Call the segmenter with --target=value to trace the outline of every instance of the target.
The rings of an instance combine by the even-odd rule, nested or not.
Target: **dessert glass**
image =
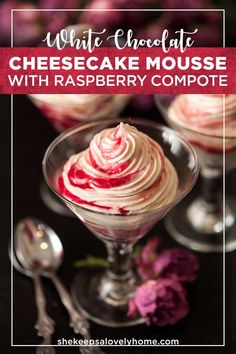
[[[107,249],[109,266],[106,270],[102,269],[92,269],[80,271],[73,285],[72,290],[73,297],[76,304],[86,317],[100,324],[112,327],[128,326],[142,323],[143,319],[139,318],[131,319],[127,317],[128,301],[132,296],[139,280],[132,266],[132,252],[134,244],[142,237],[172,208],[191,190],[198,176],[198,166],[196,154],[188,142],[177,133],[170,129],[147,120],[131,119],[120,118],[103,120],[80,125],[69,130],[55,139],[46,151],[43,161],[43,171],[46,181],[50,187],[76,215],[88,229],[104,243]],[[172,163],[178,175],[179,183],[176,198],[166,206],[151,211],[129,214],[113,214],[106,211],[95,211],[79,205],[59,194],[58,178],[61,174],[64,165],[68,160],[70,156],[86,149],[95,134],[105,129],[116,127],[121,121],[133,125],[140,131],[145,133],[160,144],[166,156]]]
[[[46,95],[34,94],[30,94],[29,97],[36,107],[40,109],[43,115],[46,116],[49,121],[58,132],[61,132],[74,126],[80,123],[85,123],[97,119],[109,117],[117,117],[121,111],[125,108],[130,99],[131,95],[125,94],[86,94],[70,95],[50,94]],[[72,95],[75,99],[71,99]],[[78,96],[78,100],[75,98]]]
[[[170,213],[165,220],[167,229],[174,239],[185,246],[203,252],[214,252],[231,251],[236,248],[236,204],[234,200],[228,197],[224,201],[223,190],[223,175],[236,167],[236,136],[225,137],[208,133],[201,132],[191,127],[190,123],[188,127],[182,125],[180,121],[173,121],[170,116],[169,111],[169,107],[177,95],[155,95],[155,102],[169,125],[187,138],[194,148],[198,156],[200,168],[201,182],[201,193],[193,200],[191,195],[180,204],[178,208]],[[224,132],[224,115],[222,112],[222,129]]]

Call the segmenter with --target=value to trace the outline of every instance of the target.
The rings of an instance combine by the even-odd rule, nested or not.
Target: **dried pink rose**
[[[190,251],[183,248],[179,248],[171,249],[163,251],[158,254],[157,249],[160,242],[160,237],[155,237],[149,240],[137,257],[135,261],[136,263],[138,273],[143,280],[154,279],[161,276],[162,277],[175,279],[181,282],[191,282],[195,281],[197,276],[197,272],[199,268],[198,258]]]
[[[46,32],[51,31],[49,32],[55,33],[59,31],[65,27],[69,24],[72,19],[73,23],[76,18],[77,20],[78,14],[81,12],[73,11],[66,11],[66,9],[79,9],[81,5],[81,0],[66,0],[68,1],[62,0],[39,0],[39,7],[43,9],[65,9],[65,11],[59,11],[61,12],[53,11],[45,11],[41,12],[42,19],[46,27]]]
[[[66,0],[68,1],[62,0],[39,0],[39,4],[40,8],[51,9],[66,9],[66,8],[70,9],[74,9],[78,8],[78,4],[79,6],[81,1],[77,0]]]
[[[161,275],[163,277],[169,278],[177,280],[181,282],[192,282],[196,280],[197,274],[199,267],[198,258],[191,252],[185,249],[181,248],[176,248],[161,252],[159,256],[156,259],[153,264],[153,273],[157,275]]]
[[[39,19],[41,18],[39,12],[31,11],[21,11],[19,12],[14,12],[14,16],[13,21],[14,25],[13,27],[14,41],[14,45],[31,43],[37,41],[40,36],[42,30]],[[10,0],[9,1],[5,0],[0,5],[0,42],[9,44],[11,31],[10,25],[11,23],[10,19],[11,17],[11,9],[26,9],[24,8],[35,10],[36,6],[28,1]]]
[[[83,11],[80,15],[79,19],[80,23],[89,23],[93,25],[97,30],[102,31],[103,29],[107,29],[109,31],[122,24],[123,17],[123,13],[118,11],[105,11],[106,10],[112,10],[116,8],[115,3],[114,5],[113,1],[107,0],[92,0],[92,1],[88,3],[84,8],[91,11]],[[98,8],[100,11],[97,11]]]
[[[143,9],[157,6],[157,1],[160,2],[160,0],[134,0],[130,1],[124,0],[92,0],[85,5],[85,9],[89,9],[91,11],[84,11],[79,18],[80,22],[91,23],[97,30],[101,30],[106,28],[108,32],[112,32],[114,29],[119,28],[126,29],[130,28],[134,30],[150,22],[150,13],[143,11],[105,11],[107,10],[117,10],[122,9],[127,10],[131,8],[134,9]],[[97,11],[97,9],[104,10],[104,11]]]
[[[172,325],[174,324],[183,318],[188,314],[189,308],[187,303],[185,290],[180,283],[172,279],[165,279],[161,278],[157,280],[150,280],[138,287],[133,297],[129,303],[128,317],[133,317],[137,315],[140,315],[145,318],[148,325],[152,324],[159,326]]]
[[[160,242],[160,238],[158,237],[152,237],[146,244],[136,258],[135,261],[137,268],[138,273],[143,280],[145,280],[150,279],[153,275],[153,262],[157,259],[157,255],[156,251]]]

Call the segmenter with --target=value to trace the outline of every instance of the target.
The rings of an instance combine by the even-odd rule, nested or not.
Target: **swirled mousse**
[[[204,147],[212,152],[222,152],[223,147],[222,140],[224,132],[224,115],[225,117],[225,125],[226,149],[233,149],[236,145],[236,94],[225,95],[225,104],[224,102],[223,95],[211,94],[183,94],[177,96],[169,107],[168,115],[171,121],[188,129],[203,134],[200,139],[196,136],[191,136],[191,142],[196,145]]]
[[[90,144],[89,148],[75,155],[71,156],[64,166],[63,171],[59,179],[59,190],[62,195],[68,199],[80,205],[93,210],[119,214],[135,213],[152,210],[162,207],[174,200],[176,196],[178,185],[178,179],[176,171],[170,161],[165,157],[162,149],[158,143],[145,134],[139,131],[135,127],[121,122],[116,128],[110,128],[102,131],[95,135]]]
[[[128,94],[112,94],[114,95],[106,94],[31,94],[29,96],[34,103],[50,121],[55,128],[60,131],[63,131],[81,122],[108,117],[116,117],[126,105],[132,96]]]
[[[46,103],[52,103],[54,104],[63,106],[64,105],[70,105],[77,104],[87,106],[100,104],[110,99],[112,95],[102,94],[34,94],[34,97],[43,101]]]

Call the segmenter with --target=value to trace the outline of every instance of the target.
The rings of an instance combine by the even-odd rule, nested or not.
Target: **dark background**
[[[41,167],[42,158],[46,148],[57,134],[47,121],[25,96],[14,96],[14,223],[26,216],[37,216],[53,227],[61,238],[65,251],[65,260],[58,274],[69,289],[76,271],[72,263],[88,254],[99,256],[105,256],[103,245],[75,218],[60,217],[49,210],[41,201],[39,195],[39,186],[42,178]],[[127,329],[112,329],[92,324],[93,338],[121,338],[125,337],[146,338],[178,338],[181,344],[222,344],[222,254],[216,254],[208,255],[199,253],[200,265],[200,271],[198,281],[188,289],[191,310],[189,316],[178,324],[172,327],[161,328],[155,327],[148,328],[143,325]],[[10,234],[10,142],[10,120],[9,116],[10,100],[8,96],[1,96],[1,110],[2,124],[0,146],[3,158],[1,164],[1,191],[3,196],[1,206],[1,246],[0,251],[1,287],[0,295],[1,317],[0,345],[1,353],[9,353],[10,331],[10,265],[7,254],[7,245]],[[41,342],[34,329],[36,317],[33,286],[31,280],[14,271],[14,343],[21,344],[36,344]],[[222,353],[228,351],[233,350],[236,314],[236,307],[235,300],[236,294],[234,270],[236,266],[235,253],[226,254],[226,338],[227,348],[217,348]],[[44,283],[49,313],[57,323],[54,341],[61,337],[68,338],[73,338],[74,334],[68,325],[68,317],[50,281],[45,278]],[[152,352],[156,353],[163,349],[169,352],[170,348],[134,348],[111,348],[106,348],[107,353],[133,352],[142,353]],[[149,235],[159,234],[163,237],[162,248],[176,245],[167,234],[161,222],[151,231]],[[188,353],[204,353],[216,348],[180,348],[176,347],[170,351],[175,350]],[[10,348],[17,353],[34,353],[36,348]],[[227,187],[229,193],[233,192],[233,182],[235,175],[228,176]],[[57,352],[73,353],[78,352],[78,348],[57,348]],[[150,112],[149,118],[161,121],[161,117],[156,109]],[[196,186],[193,193],[197,193],[200,186]],[[129,108],[126,113],[131,113]],[[131,109],[134,116],[135,111]]]

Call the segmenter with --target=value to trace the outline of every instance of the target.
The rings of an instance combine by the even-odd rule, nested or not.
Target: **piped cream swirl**
[[[169,203],[175,199],[178,185],[178,178],[175,170],[170,161],[166,158],[160,145],[145,134],[139,131],[134,127],[120,122],[120,125],[115,128],[106,129],[94,136],[89,148],[84,151],[70,157],[65,165],[59,182],[61,194],[75,202],[90,209],[101,211],[105,210],[110,213],[133,213],[151,210],[162,207]]]
[[[224,102],[223,95],[213,94],[184,94],[176,96],[169,109],[168,114],[171,120],[187,128],[212,136],[223,137],[223,125],[224,109],[225,111],[225,128],[226,126],[225,136],[229,138],[232,137],[236,138],[236,95],[234,94],[225,95],[225,104]]]

